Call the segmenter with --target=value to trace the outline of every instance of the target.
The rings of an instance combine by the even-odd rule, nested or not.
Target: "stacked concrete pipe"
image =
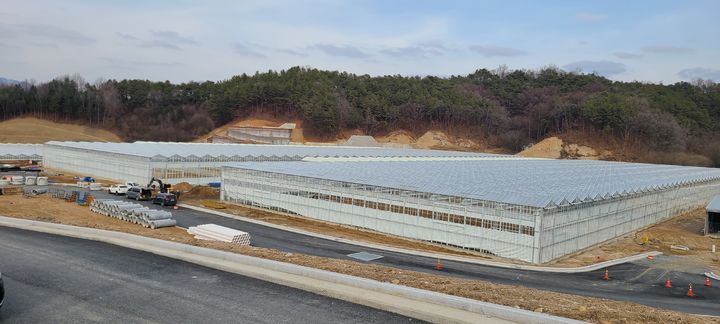
[[[172,213],[167,211],[158,210],[154,210],[139,204],[131,202],[107,199],[95,199],[90,205],[90,210],[97,213],[141,225],[145,227],[154,229],[164,227],[176,226],[176,222],[172,217]]]

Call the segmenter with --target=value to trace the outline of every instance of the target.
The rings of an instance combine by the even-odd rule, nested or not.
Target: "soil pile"
[[[562,157],[563,146],[563,142],[560,138],[556,137],[551,137],[541,141],[518,153],[518,155],[525,157],[532,157],[543,158],[558,159]]]
[[[190,190],[181,195],[181,198],[194,199],[219,199],[220,193],[220,189],[213,188],[206,186],[195,186]]]
[[[409,132],[402,130],[397,130],[399,131],[394,131],[385,136],[377,137],[377,141],[381,143],[391,143],[398,144],[409,145],[415,142],[414,135]]]
[[[552,159],[587,159],[591,160],[606,159],[610,158],[613,153],[607,150],[602,150],[599,152],[591,147],[574,143],[570,144],[566,143],[561,139],[557,137],[549,137],[533,145],[518,153],[517,155],[525,157],[545,158]]]
[[[172,186],[172,189],[176,191],[185,192],[191,191],[193,188],[194,187],[190,184],[186,182],[182,182]]]

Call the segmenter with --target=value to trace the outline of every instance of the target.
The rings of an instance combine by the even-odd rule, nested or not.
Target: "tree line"
[[[471,138],[479,138],[493,145],[516,151],[549,135],[575,131],[605,136],[621,143],[640,144],[658,152],[681,152],[700,153],[720,164],[720,84],[702,80],[665,85],[649,83],[612,81],[598,75],[566,72],[555,67],[532,70],[513,70],[503,67],[494,70],[480,69],[468,75],[445,77],[372,76],[297,67],[288,70],[239,75],[219,82],[190,82],[177,84],[142,80],[108,80],[89,84],[76,75],[63,77],[41,84],[24,83],[0,88],[0,119],[29,115],[58,121],[69,120],[112,129],[127,140],[188,141],[236,118],[260,112],[303,120],[305,131],[320,137],[332,138],[343,130],[360,129],[368,134],[375,135],[401,129],[421,134],[428,129],[437,129]]]

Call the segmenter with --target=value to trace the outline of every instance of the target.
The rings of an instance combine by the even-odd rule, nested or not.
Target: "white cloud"
[[[318,50],[328,55],[335,56],[351,58],[368,58],[371,56],[355,46],[347,45],[320,44],[319,44],[309,46],[309,49],[313,49]]]
[[[258,58],[264,58],[267,56],[266,55],[256,50],[249,44],[236,43],[232,45],[235,53],[241,56],[251,57]]]
[[[613,55],[619,58],[624,59],[634,59],[641,58],[642,56],[642,55],[626,52],[617,52],[613,53]]]
[[[646,46],[642,48],[642,52],[657,54],[690,54],[694,52],[694,50],[690,48],[682,47],[671,45],[653,45],[651,46]]]
[[[468,47],[472,51],[482,55],[486,57],[509,57],[522,55],[527,54],[524,50],[519,49],[510,47],[499,46],[489,45],[473,45]]]
[[[576,20],[584,22],[589,22],[593,23],[603,21],[607,19],[606,15],[590,13],[584,12],[586,13],[580,13],[576,14]]]
[[[716,82],[720,82],[720,69],[702,68],[698,67],[696,68],[690,68],[681,70],[677,74],[682,78],[686,80],[693,80],[697,79],[712,80]]]

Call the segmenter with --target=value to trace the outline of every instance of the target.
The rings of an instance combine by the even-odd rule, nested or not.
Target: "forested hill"
[[[597,75],[570,73],[554,68],[533,71],[498,69],[490,71],[482,69],[465,76],[439,77],[370,76],[295,67],[288,70],[236,76],[226,81],[177,84],[139,80],[111,80],[96,84],[87,84],[78,76],[61,78],[37,85],[24,84],[0,87],[0,119],[29,115],[54,120],[72,120],[113,129],[127,140],[187,141],[235,118],[258,112],[303,119],[305,131],[321,137],[333,138],[341,130],[359,129],[368,134],[380,134],[399,129],[419,133],[432,128],[467,137],[481,139],[484,143],[516,151],[551,134],[571,132],[606,138],[622,145],[640,145],[656,152],[690,152],[708,156],[718,166],[720,159],[720,85],[707,81],[683,82],[670,85],[612,81]]]

